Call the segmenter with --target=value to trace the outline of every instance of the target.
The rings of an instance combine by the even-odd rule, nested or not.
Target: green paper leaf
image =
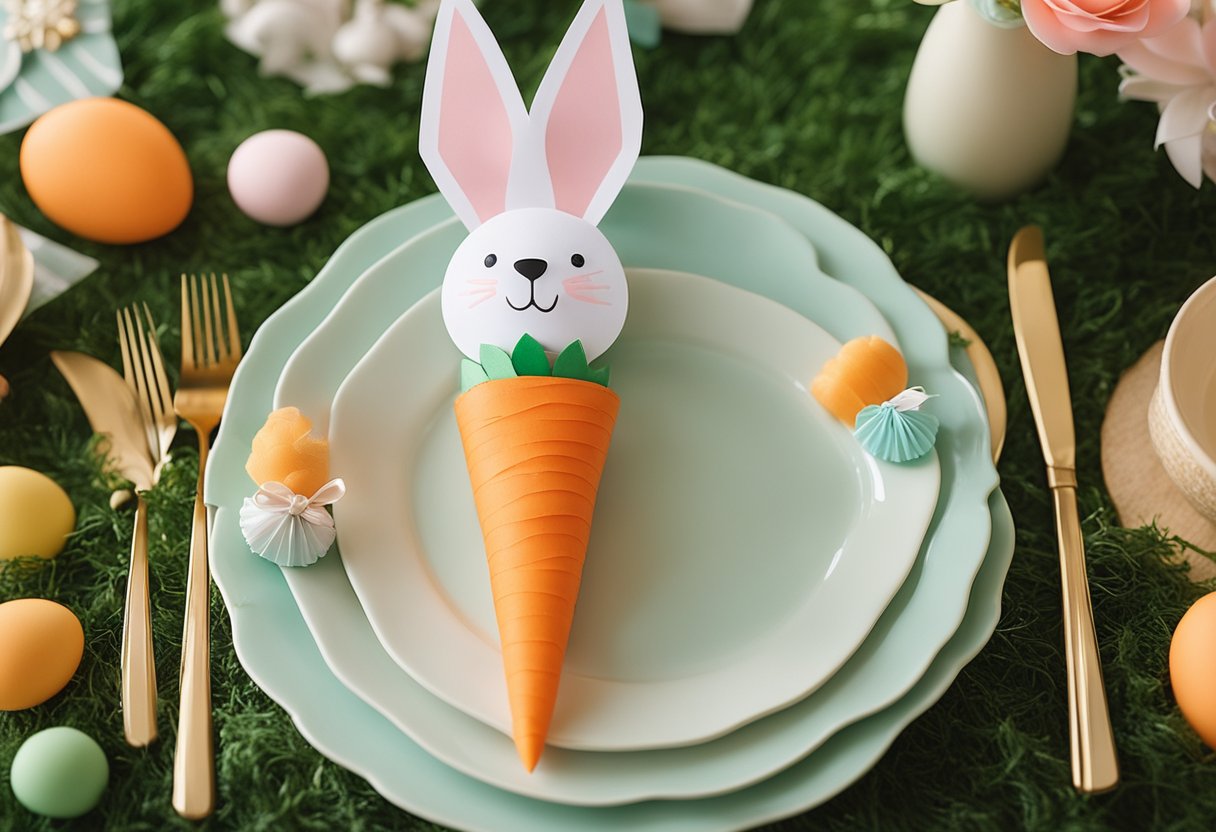
[[[559,354],[553,365],[553,374],[558,377],[588,380],[589,369],[584,348],[580,340],[575,340]]]
[[[548,376],[553,373],[548,358],[542,345],[531,336],[525,333],[519,340],[511,355],[511,360],[517,374],[521,376]]]
[[[466,392],[473,387],[480,383],[490,381],[489,377],[481,365],[469,359],[466,358],[461,360],[461,388],[462,392]]]
[[[494,345],[482,344],[480,350],[481,366],[490,379],[500,379],[513,378],[517,375],[510,356],[502,349]]]
[[[587,380],[588,380],[606,387],[611,386],[609,385],[610,375],[610,369],[607,365],[599,368],[589,368]]]

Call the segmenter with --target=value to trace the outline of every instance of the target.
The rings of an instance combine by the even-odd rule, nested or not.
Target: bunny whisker
[[[594,297],[590,293],[605,291],[613,288],[608,284],[599,284],[590,282],[592,277],[602,273],[602,270],[571,277],[563,280],[562,285],[568,296],[573,300],[598,305],[611,305],[610,301]]]
[[[596,305],[612,305],[611,302],[606,300],[576,293],[571,291],[567,295],[573,300]]]
[[[470,279],[465,282],[472,287],[461,292],[461,296],[474,298],[467,308],[471,309],[491,299],[497,295],[497,288],[498,281],[494,279]]]

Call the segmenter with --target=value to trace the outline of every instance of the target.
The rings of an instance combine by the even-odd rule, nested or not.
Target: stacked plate
[[[390,212],[353,234],[308,287],[261,327],[237,375],[209,473],[207,502],[216,506],[211,563],[232,618],[237,653],[254,680],[291,713],[303,734],[320,752],[367,778],[389,801],[433,821],[464,829],[736,829],[794,814],[831,798],[871,767],[903,728],[938,698],[992,633],[1013,544],[1012,524],[992,467],[983,401],[951,362],[944,330],[871,240],[815,202],[690,159],[645,157],[601,226],[630,271],[631,315],[621,339],[606,356],[623,403],[605,473],[549,745],[535,773],[525,773],[513,748],[487,570],[452,410],[459,356],[443,329],[437,293],[448,259],[465,234],[441,198],[431,197]],[[238,506],[255,488],[242,470],[252,437],[273,407],[298,406],[331,441],[331,470],[350,490],[335,509],[340,549],[310,568],[281,570],[249,553],[238,528]],[[900,345],[912,380],[938,396],[929,406],[943,423],[935,454],[910,467],[876,462],[808,396],[805,385],[843,340],[874,333]]]

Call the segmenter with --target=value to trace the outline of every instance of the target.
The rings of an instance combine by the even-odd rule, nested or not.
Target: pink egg
[[[290,226],[299,223],[314,213],[324,199],[329,185],[329,168],[323,151],[313,140],[297,132],[285,130],[269,130],[251,136],[238,147],[230,159],[227,176],[230,193],[240,210],[254,220],[267,225]]]

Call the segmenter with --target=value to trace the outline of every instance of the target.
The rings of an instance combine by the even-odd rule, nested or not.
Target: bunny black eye
[[[484,265],[488,268],[492,267],[497,263],[497,258],[495,254],[491,253],[486,256],[484,260]]]
[[[576,253],[571,256],[571,263],[574,267],[579,268],[583,267],[585,264],[585,258],[580,254]]]

